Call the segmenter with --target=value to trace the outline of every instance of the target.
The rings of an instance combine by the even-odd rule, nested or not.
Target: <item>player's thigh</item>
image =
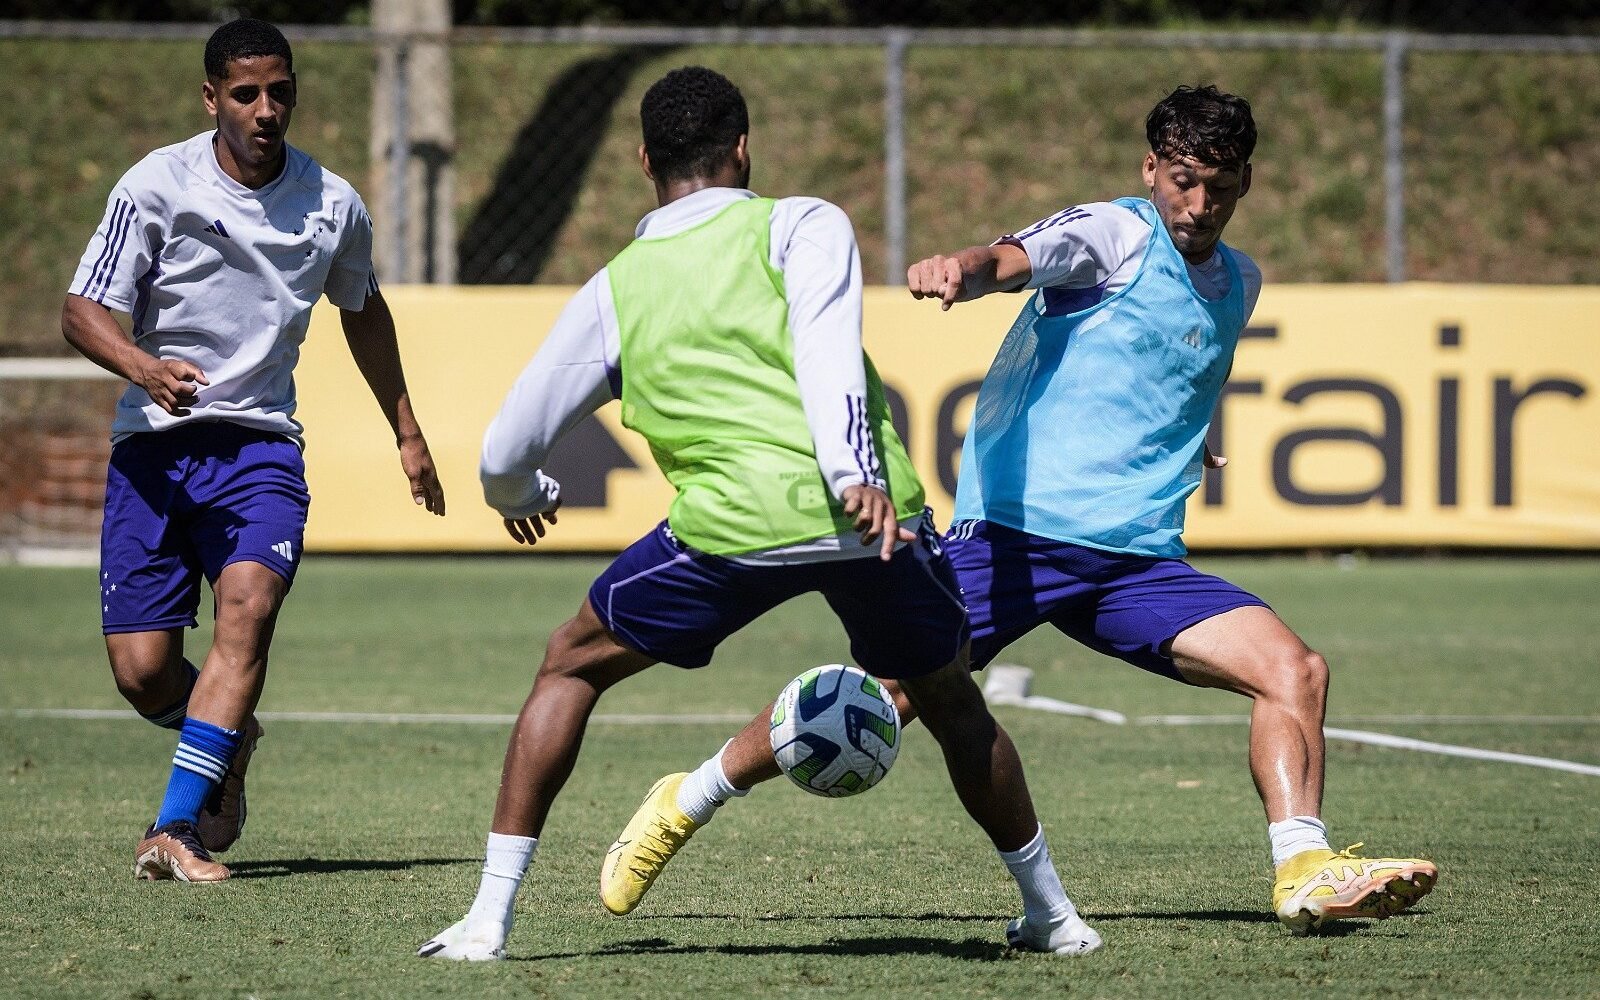
[[[873,676],[889,679],[928,675],[959,659],[965,668],[969,630],[966,612],[952,568],[944,553],[921,538],[899,547],[888,562],[874,556],[829,563],[816,568],[829,577],[818,587],[840,620],[850,640],[852,659]]]
[[[108,658],[115,681],[120,689],[131,696],[153,686],[159,686],[163,679],[177,675],[183,661],[184,635],[182,627],[157,630],[107,633],[105,637]]]
[[[599,618],[590,600],[586,597],[577,614],[552,632],[538,676],[580,680],[603,691],[618,682],[655,664],[657,660],[622,643]]]
[[[190,532],[197,555],[214,586],[235,563],[248,563],[266,568],[281,578],[285,595],[292,585],[300,562],[310,503],[302,455],[295,443],[282,436],[221,423],[203,439],[196,436],[197,458],[188,486],[196,507]],[[259,585],[271,587],[264,579]]]
[[[1173,645],[1188,629],[1246,607],[1272,614],[1258,597],[1223,579],[1201,572],[1182,560],[1103,554],[1102,565],[1096,572],[1095,601],[1070,609],[1051,620],[1064,633],[1093,649],[1162,676],[1204,686],[1213,686],[1210,671],[1188,672],[1174,659]]]
[[[587,602],[608,633],[624,646],[658,661],[686,668],[705,666],[721,641],[777,605],[811,588],[802,570],[790,567],[756,567],[692,550],[678,542],[665,522],[630,546],[592,583]]]
[[[116,640],[115,635],[161,634],[196,625],[203,569],[189,534],[182,503],[179,460],[167,431],[134,434],[114,446],[108,470],[101,538],[100,581],[103,631],[115,666],[119,653],[163,655],[149,648],[154,639]]]
[[[1170,655],[1184,679],[1195,685],[1226,689],[1255,698],[1289,689],[1326,688],[1326,667],[1319,656],[1271,610],[1264,606],[1242,606],[1211,617],[1183,629],[1170,643]]]

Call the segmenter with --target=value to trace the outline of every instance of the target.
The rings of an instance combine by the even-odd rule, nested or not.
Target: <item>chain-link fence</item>
[[[1426,280],[1550,282],[1600,281],[1600,204],[1571,196],[1600,171],[1600,37],[1341,33],[1087,31],[1060,29],[481,28],[382,23],[369,27],[292,27],[303,98],[291,138],[359,186],[379,223],[379,269],[388,282],[578,283],[627,242],[635,220],[653,205],[636,163],[638,98],[664,69],[697,61],[726,71],[750,100],[757,187],[770,194],[812,193],[839,202],[855,219],[869,277],[895,284],[909,257],[989,238],[1072,203],[1135,191],[1144,110],[1179,82],[1214,81],[1253,100],[1261,130],[1256,187],[1232,235],[1276,281]],[[206,126],[198,101],[199,47],[211,26],[0,22],[0,55],[22,87],[11,140],[17,171],[0,198],[13,270],[0,284],[0,343],[24,343],[53,328],[52,306],[116,176],[146,151]],[[118,65],[82,94],[61,85],[65,71]]]
[[[377,264],[385,282],[578,284],[623,247],[655,200],[639,169],[637,105],[646,87],[669,68],[698,62],[722,70],[742,88],[751,107],[754,186],[768,195],[813,194],[839,203],[854,219],[869,280],[898,284],[908,259],[993,238],[1074,203],[1138,192],[1144,112],[1178,83],[1214,82],[1253,101],[1260,130],[1254,188],[1230,227],[1230,241],[1253,255],[1271,282],[1428,280],[1539,283],[1600,282],[1600,200],[1588,196],[1600,171],[1600,35],[1449,35],[1420,32],[1163,31],[1049,28],[493,26],[382,20],[367,26],[291,26],[301,98],[289,138],[361,189],[378,224]],[[212,24],[0,22],[0,58],[11,99],[0,109],[8,149],[0,202],[0,358],[68,354],[55,330],[64,288],[120,173],[149,151],[209,127],[199,99],[201,47]],[[41,443],[74,432],[101,438],[111,385],[72,384],[73,407],[40,406],[51,390],[34,378],[0,383],[0,494],[21,488],[25,424]],[[1517,27],[1490,3],[1457,26]]]

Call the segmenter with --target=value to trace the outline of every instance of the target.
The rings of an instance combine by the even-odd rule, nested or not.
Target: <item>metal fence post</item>
[[[1388,282],[1404,282],[1407,277],[1404,198],[1405,174],[1404,141],[1403,131],[1404,117],[1405,66],[1409,40],[1404,32],[1390,32],[1385,40],[1383,80],[1385,223]]]
[[[893,28],[887,33],[885,52],[885,283],[891,286],[903,285],[906,271],[906,201],[904,103],[904,68],[906,51],[910,41],[910,32],[903,28]]]
[[[408,65],[409,39],[401,38],[396,41],[394,65],[392,137],[390,151],[389,193],[391,209],[389,223],[392,233],[390,246],[389,279],[399,284],[411,280],[408,267],[409,226],[408,178],[411,153],[408,113],[409,83]]]

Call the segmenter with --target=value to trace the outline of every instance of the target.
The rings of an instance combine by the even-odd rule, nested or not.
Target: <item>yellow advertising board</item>
[[[1267,286],[1237,353],[1234,368],[1212,428],[1213,446],[1231,461],[1191,499],[1186,537],[1191,547],[1390,546],[1523,546],[1600,549],[1600,288],[1411,285]],[[568,298],[571,288],[390,288],[411,393],[446,486],[450,514],[437,520],[413,506],[384,422],[348,354],[333,307],[319,306],[297,373],[313,503],[306,545],[317,550],[489,550],[513,548],[496,515],[483,505],[475,471],[483,430]],[[1000,295],[943,312],[894,288],[866,293],[865,338],[940,522],[949,520],[963,433],[982,377],[1024,297]],[[609,404],[558,446],[548,470],[564,483],[560,522],[541,545],[553,550],[616,551],[641,535],[662,518],[672,495],[641,440],[620,426],[616,404]]]

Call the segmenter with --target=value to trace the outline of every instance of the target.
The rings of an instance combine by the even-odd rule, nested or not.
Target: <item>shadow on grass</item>
[[[991,939],[969,938],[958,940],[920,936],[884,936],[838,937],[815,943],[793,944],[681,944],[662,938],[648,938],[615,943],[587,952],[572,952],[515,957],[513,961],[534,962],[583,958],[598,958],[646,955],[721,955],[745,957],[792,955],[858,956],[867,957],[909,955],[916,954],[988,962],[1002,959],[1010,951],[1005,944]]]
[[[709,913],[697,912],[693,913],[668,913],[630,916],[629,921],[672,920],[703,920],[771,922],[894,921],[925,922],[970,922],[1003,923],[1015,918],[1016,914],[1004,915],[982,914],[956,914],[929,912],[918,914],[878,913],[822,914],[811,915],[799,914],[769,914],[761,915]]]
[[[703,913],[642,915],[628,918],[635,921],[716,920],[735,922],[785,922],[804,923],[853,921],[982,923],[1005,924],[1015,915],[928,913],[914,915],[873,913],[802,915],[769,914],[760,916]],[[1092,926],[1111,922],[1144,920],[1171,923],[1181,930],[1185,922],[1211,922],[1253,924],[1278,922],[1276,914],[1262,910],[1214,909],[1206,910],[1109,912],[1085,912],[1082,917]],[[1335,938],[1374,930],[1380,922],[1369,920],[1334,921],[1313,932],[1312,937]],[[1426,910],[1412,910],[1388,919],[1403,921],[1428,914]],[[828,951],[822,946],[813,946],[821,953],[851,953],[847,951]]]
[[[363,859],[322,859],[308,857],[296,859],[233,862],[228,864],[234,878],[266,878],[356,872],[404,871],[414,868],[443,866],[471,863],[479,859],[459,858]]]
[[[1083,918],[1093,926],[1100,923],[1129,920],[1169,921],[1180,926],[1184,921],[1258,923],[1277,923],[1278,919],[1275,913],[1253,910],[1206,910],[1200,911],[1085,913]],[[1380,924],[1392,921],[1405,921],[1413,917],[1426,915],[1427,910],[1411,910],[1382,921],[1368,919],[1331,921],[1310,934],[1312,938],[1341,937],[1376,929]]]
[[[1277,922],[1276,914],[1262,910],[1234,910],[1221,909],[1215,910],[1110,912],[1106,913],[1084,913],[1083,918],[1090,923],[1129,920],[1228,922],[1254,923],[1259,922]]]

